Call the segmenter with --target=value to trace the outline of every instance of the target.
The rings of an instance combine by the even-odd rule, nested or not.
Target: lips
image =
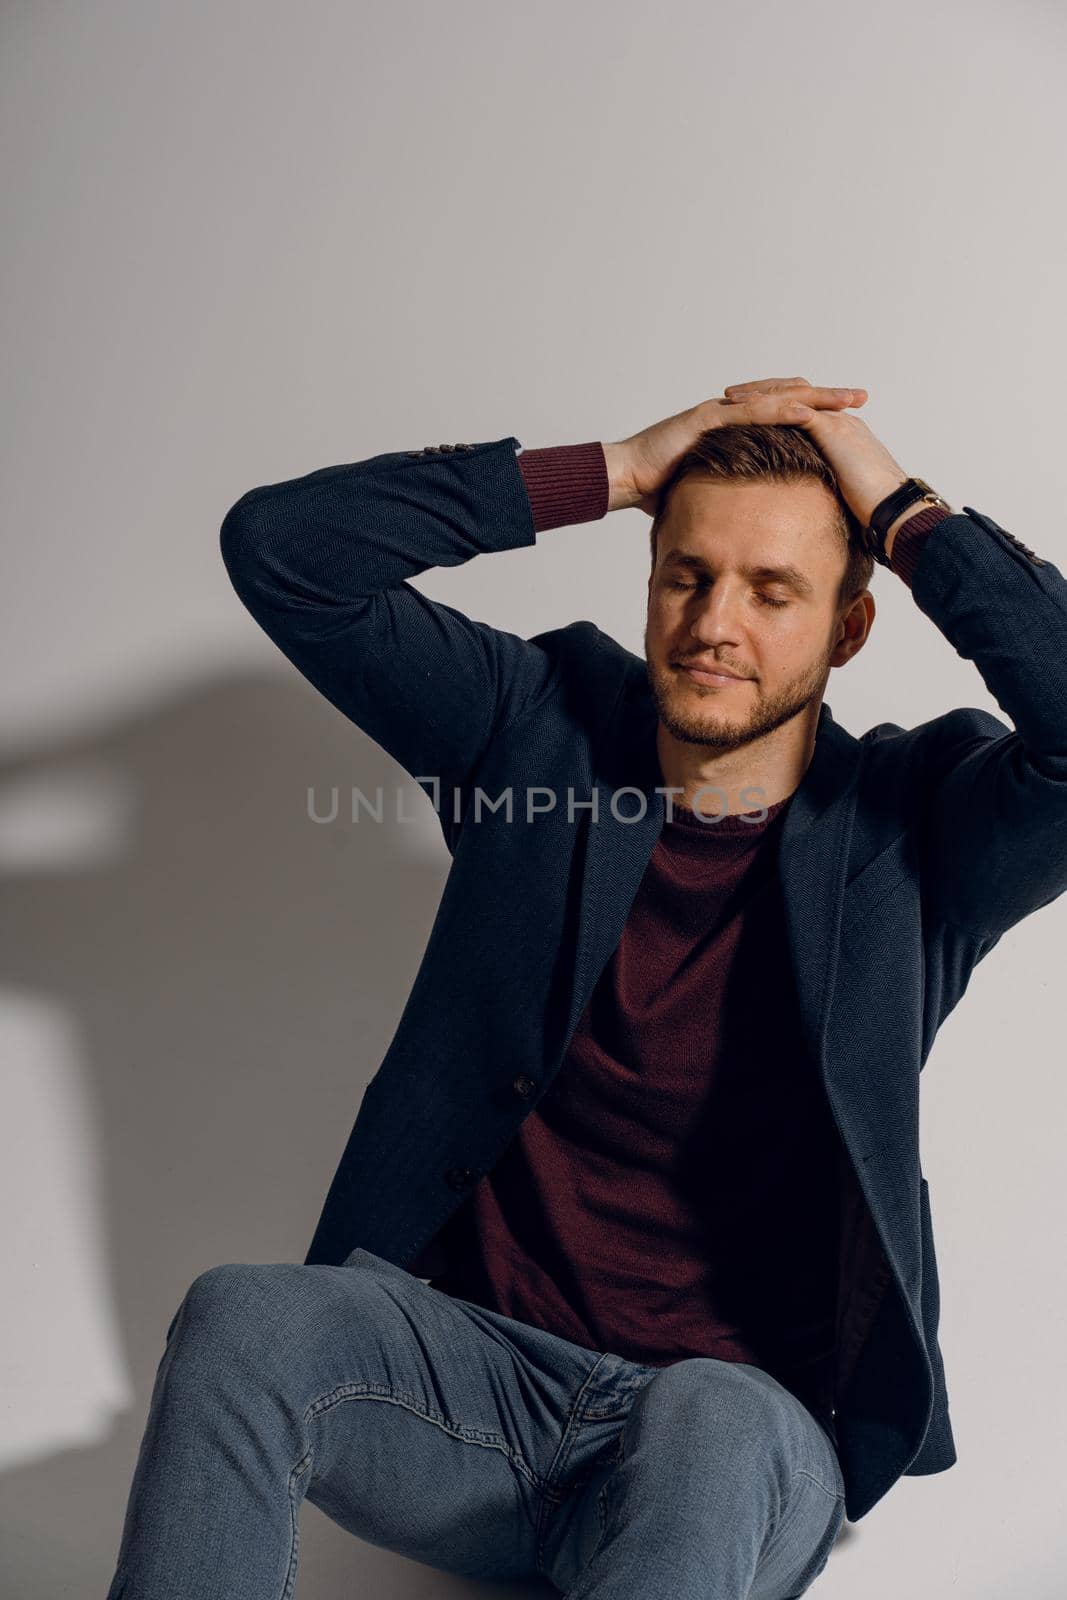
[[[712,675],[738,681],[744,681],[743,675],[732,671],[714,663],[704,663],[693,661],[685,661],[675,664],[680,668],[689,672],[704,675]]]

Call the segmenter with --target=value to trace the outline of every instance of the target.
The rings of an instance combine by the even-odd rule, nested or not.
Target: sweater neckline
[[[767,829],[781,814],[792,798],[790,794],[767,806],[743,813],[709,814],[703,817],[677,801],[673,802],[670,815],[664,819],[664,828],[678,828],[688,835],[700,835],[704,837],[729,836],[755,837]]]

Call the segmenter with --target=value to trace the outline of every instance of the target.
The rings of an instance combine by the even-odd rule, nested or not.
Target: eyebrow
[[[806,576],[796,567],[790,564],[778,566],[745,564],[738,568],[743,577],[753,581],[778,582],[790,587],[800,594],[809,597],[814,594],[813,586]],[[673,564],[682,566],[701,572],[710,572],[711,568],[701,557],[676,550],[668,551],[663,560],[663,565]]]

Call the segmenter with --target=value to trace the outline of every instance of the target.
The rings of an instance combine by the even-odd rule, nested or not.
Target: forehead
[[[791,484],[760,480],[738,483],[702,479],[692,474],[675,485],[656,537],[660,564],[684,556],[701,558],[711,564],[737,561],[792,562],[815,577],[835,573],[845,560],[845,544],[841,533],[838,503],[827,486],[809,478]]]

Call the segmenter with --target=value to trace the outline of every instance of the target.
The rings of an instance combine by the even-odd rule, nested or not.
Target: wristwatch
[[[885,553],[885,539],[890,526],[913,504],[925,503],[950,509],[948,502],[920,477],[909,477],[904,483],[880,502],[871,515],[870,521],[864,532],[867,551],[878,563],[888,567],[890,563]]]

